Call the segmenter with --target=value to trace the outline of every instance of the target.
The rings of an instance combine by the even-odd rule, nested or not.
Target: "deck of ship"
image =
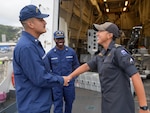
[[[73,105],[73,108],[72,113],[101,113],[101,93],[96,91],[93,91],[81,88],[76,88],[76,97],[75,101]],[[145,87],[146,95],[149,108],[150,106],[150,89],[149,91],[150,85],[150,79],[143,79],[144,87]],[[135,103],[135,110],[136,112],[134,113],[138,113],[138,103],[136,95],[135,95],[134,99]],[[50,113],[53,113],[53,106],[52,108]]]
[[[96,91],[92,91],[90,90],[77,87],[76,88],[76,98],[74,102],[73,107],[72,113],[101,113],[101,93]],[[0,105],[0,113],[17,113],[15,102],[15,92],[13,91],[11,91],[10,94],[9,94],[6,102]],[[150,79],[144,79],[143,81],[146,93],[148,105],[150,108],[150,89],[149,91],[150,84]],[[138,113],[138,105],[137,98],[136,96],[134,97],[135,103],[135,109],[136,113]],[[53,113],[53,107],[52,105],[51,112],[49,113]]]

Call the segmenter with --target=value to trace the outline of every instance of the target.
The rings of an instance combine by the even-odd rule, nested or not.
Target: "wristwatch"
[[[144,110],[148,110],[149,109],[148,106],[140,106],[140,109]]]

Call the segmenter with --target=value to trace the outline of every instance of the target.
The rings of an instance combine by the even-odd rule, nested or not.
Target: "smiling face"
[[[108,32],[109,31],[99,31],[96,33],[97,39],[97,43],[101,45],[105,48],[106,47],[107,49],[107,47],[112,40],[113,34]]]
[[[54,40],[56,44],[56,47],[61,50],[62,49],[64,48],[64,44],[65,42],[64,38],[55,38]]]
[[[101,45],[107,41],[108,40],[108,36],[109,32],[105,31],[99,31],[96,33],[97,39],[97,43]]]

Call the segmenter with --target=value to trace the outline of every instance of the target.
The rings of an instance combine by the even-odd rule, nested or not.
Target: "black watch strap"
[[[140,109],[144,110],[148,110],[148,106],[140,106]]]

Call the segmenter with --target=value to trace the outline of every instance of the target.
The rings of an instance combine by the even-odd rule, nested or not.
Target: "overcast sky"
[[[0,0],[0,24],[14,26],[16,26],[20,27],[21,25],[19,21],[19,15],[20,9],[21,9],[26,5],[30,4],[31,2],[31,0]]]

